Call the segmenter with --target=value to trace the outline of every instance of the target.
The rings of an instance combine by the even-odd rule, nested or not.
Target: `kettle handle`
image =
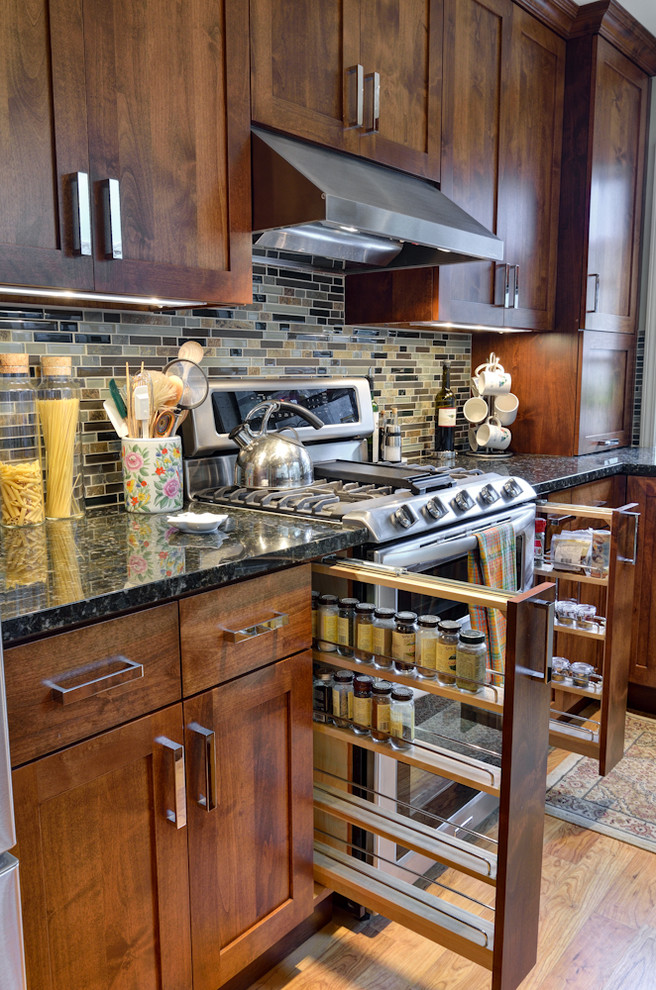
[[[260,435],[266,432],[269,419],[274,412],[282,408],[294,413],[304,419],[315,429],[319,429],[325,424],[319,418],[308,410],[296,404],[280,400],[265,400],[252,408],[245,418],[244,424],[248,425],[252,417],[261,409],[265,409],[265,411],[260,429]]]

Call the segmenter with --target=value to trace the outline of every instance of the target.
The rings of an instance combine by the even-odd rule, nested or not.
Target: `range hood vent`
[[[345,272],[425,267],[479,260],[502,261],[504,243],[444,195],[434,183],[352,156],[255,127],[252,128],[254,246],[308,257],[319,257],[343,262]]]

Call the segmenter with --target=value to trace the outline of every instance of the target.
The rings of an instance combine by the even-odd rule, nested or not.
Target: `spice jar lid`
[[[398,685],[393,688],[391,695],[393,699],[403,701],[408,701],[413,698],[413,694],[412,689],[402,686]]]
[[[461,630],[459,635],[461,640],[468,643],[481,643],[485,641],[485,634],[477,630]]]
[[[384,680],[375,680],[373,686],[373,692],[379,694],[386,694],[391,692],[393,686],[391,682]]]
[[[323,671],[317,675],[317,679],[324,681],[327,681],[331,680],[333,676],[331,672],[327,671]]]
[[[354,688],[364,689],[368,690],[373,687],[374,679],[370,675],[364,674],[356,674],[354,677]]]
[[[340,608],[353,609],[359,604],[359,600],[355,598],[350,598],[347,597],[339,599],[339,603]]]
[[[412,624],[417,621],[417,613],[410,611],[400,611],[395,613],[395,617],[399,622],[403,623]]]
[[[392,618],[395,614],[395,610],[391,608],[385,607],[380,607],[375,609],[374,615],[378,618]]]
[[[354,676],[352,671],[344,670],[337,670],[334,675],[334,680],[338,682],[351,682]]]
[[[443,631],[453,633],[459,632],[461,626],[461,622],[457,620],[452,620],[446,619],[439,621],[439,628]]]
[[[426,627],[436,627],[438,624],[438,617],[430,614],[426,614],[418,617],[417,621],[419,625]]]
[[[375,610],[375,605],[372,603],[363,602],[359,602],[355,607],[355,611],[362,614],[368,613],[369,614],[373,614]]]
[[[319,604],[328,605],[333,605],[338,603],[338,596],[330,594],[325,594],[320,596],[319,600]]]
[[[63,376],[70,377],[72,369],[72,358],[69,356],[55,355],[43,355],[40,360],[42,376]]]
[[[572,674],[581,675],[587,675],[594,672],[594,667],[588,663],[582,662],[575,662],[571,664],[571,668]]]
[[[8,374],[13,373],[29,373],[29,355],[25,353],[7,353],[5,354],[0,354],[0,373],[4,373]]]

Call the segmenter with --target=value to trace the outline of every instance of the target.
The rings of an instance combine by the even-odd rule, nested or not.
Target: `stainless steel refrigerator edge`
[[[8,851],[15,845],[16,839],[14,821],[6,701],[2,649],[0,640],[0,990],[25,990],[26,984],[19,883],[19,863]]]

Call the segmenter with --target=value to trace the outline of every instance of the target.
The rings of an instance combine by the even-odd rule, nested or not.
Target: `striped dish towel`
[[[507,523],[499,526],[491,527],[476,534],[478,548],[468,553],[468,580],[473,583],[500,590],[515,591],[517,587],[515,534],[511,524]],[[488,665],[492,670],[503,674],[505,665],[506,617],[498,609],[470,606],[469,610],[472,628],[485,632],[489,659]],[[504,684],[502,678],[492,676],[492,683]]]

